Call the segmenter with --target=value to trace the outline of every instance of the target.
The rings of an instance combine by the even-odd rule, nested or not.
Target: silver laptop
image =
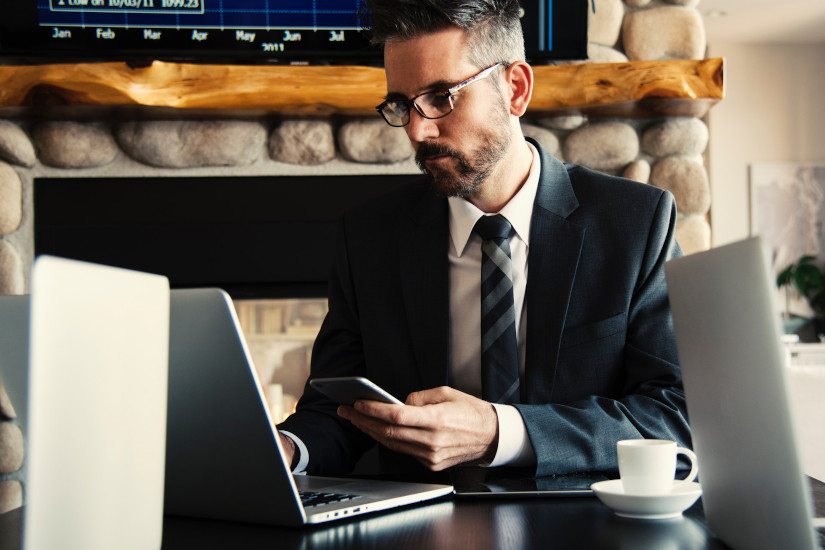
[[[26,502],[23,537],[25,550],[53,549],[92,550],[160,548],[162,531],[169,327],[169,286],[166,277],[53,257],[38,257],[32,269],[29,333]]]
[[[670,261],[666,265],[666,274],[694,447],[698,458],[703,504],[709,528],[731,547],[738,549],[817,549],[808,481],[802,473],[788,396],[779,315],[773,302],[772,281],[767,255],[760,238],[754,238]]]
[[[452,486],[292,475],[283,457],[283,451],[232,304],[227,294],[218,289],[172,290],[165,508],[167,514],[294,526],[328,521],[420,502],[451,493]],[[304,505],[301,497],[312,500]],[[319,501],[319,495],[331,495]]]

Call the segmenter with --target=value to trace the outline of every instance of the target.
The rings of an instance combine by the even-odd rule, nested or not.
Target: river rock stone
[[[700,59],[704,57],[706,46],[706,37],[702,17],[696,9],[679,6],[660,6],[628,13],[623,21],[623,37],[624,51],[631,60],[682,59]]]
[[[152,166],[168,168],[190,168],[208,166],[247,166],[261,158],[265,149],[267,131],[262,123],[250,121],[188,121],[157,121],[129,122],[119,125],[116,130],[117,141],[127,154],[138,161]]]
[[[650,4],[652,0],[624,0],[625,4],[631,7],[644,7]]]
[[[17,471],[22,467],[24,455],[24,448],[23,435],[19,426],[10,422],[0,422],[0,474],[9,474]]]
[[[697,118],[689,117],[680,117],[678,118],[670,118],[645,130],[642,135],[642,150],[651,155],[658,157],[678,155],[701,155],[708,145],[709,134],[708,129],[704,122]]]
[[[327,121],[303,120],[288,120],[283,122],[271,132],[269,143],[269,156],[274,160],[291,164],[304,165],[318,165],[332,160],[336,154],[333,129],[331,123]]]
[[[18,125],[6,120],[0,120],[0,157],[13,164],[28,167],[34,166],[36,160],[36,156],[33,144],[27,135]]]
[[[525,137],[529,137],[534,139],[552,154],[558,157],[560,153],[560,145],[558,137],[554,133],[547,129],[537,125],[522,122],[521,125],[522,131]]]
[[[581,127],[587,122],[588,118],[584,115],[563,115],[557,116],[536,119],[535,122],[540,125],[548,128],[560,130],[573,130]]]
[[[19,481],[13,480],[9,480],[0,482],[0,514],[19,508],[23,505],[22,492],[22,485]]]
[[[15,294],[24,294],[25,282],[22,261],[18,252],[12,244],[5,240],[0,239],[0,295]]]
[[[413,150],[406,133],[402,128],[391,127],[382,120],[353,120],[342,125],[339,129],[338,140],[341,153],[347,159],[355,162],[370,163],[392,163],[399,162],[409,159],[413,154]]]
[[[707,173],[704,166],[694,160],[684,157],[668,157],[657,162],[653,167],[651,173],[651,183],[656,186],[671,191],[675,197],[678,212],[685,216],[694,215],[703,215],[709,211],[711,199]]]
[[[624,7],[621,0],[595,0],[595,11],[589,1],[588,5],[588,41],[608,46],[614,46],[618,41],[624,15]]]
[[[17,417],[16,412],[10,399],[5,389],[4,384],[0,380],[0,418],[9,419],[13,419]]]
[[[563,148],[563,154],[566,161],[588,167],[597,170],[616,170],[621,169],[637,158],[639,151],[639,141],[636,132],[630,125],[620,122],[604,122],[583,127],[572,133],[565,142]]]
[[[709,225],[704,216],[685,216],[677,222],[675,230],[675,237],[685,254],[692,254],[710,249],[711,245],[711,230]]]
[[[649,162],[643,159],[639,159],[629,164],[625,169],[623,173],[623,177],[646,184],[649,183],[651,171],[651,166]]]
[[[588,57],[588,61],[592,63],[614,63],[627,62],[628,60],[627,56],[612,47],[590,42],[587,47]]]
[[[5,235],[17,230],[22,219],[22,183],[19,176],[16,171],[7,164],[0,160],[0,235]]]
[[[663,0],[667,3],[689,7],[694,7],[699,4],[700,0]]]
[[[59,168],[89,168],[107,165],[114,160],[118,152],[116,143],[108,130],[97,125],[66,121],[53,121],[38,124],[33,131],[33,139],[39,154],[40,161],[44,164]]]

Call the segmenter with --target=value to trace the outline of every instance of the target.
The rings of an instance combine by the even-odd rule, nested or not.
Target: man
[[[408,472],[420,477],[464,463],[532,467],[536,476],[616,468],[615,441],[630,438],[667,438],[689,447],[690,439],[664,279],[664,262],[680,253],[674,239],[675,209],[672,197],[664,191],[564,164],[522,135],[519,122],[529,103],[533,85],[532,69],[525,61],[517,0],[479,0],[457,3],[447,0],[367,0],[374,41],[383,44],[388,95],[378,110],[389,124],[404,127],[428,181],[378,199],[344,216],[329,292],[330,309],[312,352],[312,377],[363,375],[406,401],[405,407],[363,400],[350,407],[336,405],[308,386],[295,414],[278,426],[295,470],[316,474],[338,474],[348,472],[363,453],[378,441],[381,472]],[[503,404],[480,398],[489,389],[487,328],[482,317],[482,266],[490,256],[475,221],[498,212],[507,220],[502,247],[512,265],[509,325],[502,332],[515,334],[505,355],[513,358]]]

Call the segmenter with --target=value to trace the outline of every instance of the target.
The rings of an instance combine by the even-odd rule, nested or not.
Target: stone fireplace
[[[0,294],[27,294],[28,274],[34,255],[34,189],[39,179],[117,178],[320,177],[406,175],[418,173],[404,130],[389,127],[370,109],[308,109],[273,106],[265,109],[251,100],[247,110],[234,104],[225,109],[220,101],[187,109],[186,98],[200,99],[196,91],[177,91],[177,100],[160,109],[91,105],[85,99],[72,109],[71,92],[60,99],[60,83],[45,82],[19,92],[0,93]],[[704,156],[709,132],[702,117],[720,96],[697,97],[691,89],[675,100],[665,84],[642,79],[636,88],[644,91],[643,110],[620,108],[634,97],[609,98],[598,106],[564,103],[563,93],[578,87],[577,81],[543,86],[542,74],[537,71],[536,107],[522,119],[523,131],[563,160],[668,189],[675,195],[679,214],[676,237],[687,254],[710,248],[710,192]],[[609,96],[610,81],[646,60],[695,60],[705,56],[704,30],[693,0],[597,0],[589,31],[589,56],[612,76],[595,78],[593,86]],[[265,364],[292,365],[290,372],[301,372],[306,362],[319,315],[324,311],[323,295],[316,300],[235,304],[253,342],[261,332],[277,332],[279,344],[261,343],[257,351]],[[0,385],[0,513],[22,504],[22,437],[14,420],[14,410]],[[363,100],[369,107],[380,102],[381,91]],[[261,379],[275,384],[272,365]],[[6,78],[6,87],[20,81],[25,88],[25,79]],[[672,109],[659,107],[670,100],[678,105]],[[257,97],[266,104],[266,86]],[[721,65],[715,77],[721,89]],[[281,360],[270,359],[272,353],[281,354]]]
[[[162,177],[196,178],[262,176],[320,176],[334,178],[342,176],[409,175],[418,173],[404,130],[389,127],[382,120],[357,118],[348,120],[287,119],[271,123],[259,120],[160,120],[115,122],[63,121],[0,121],[0,151],[8,162],[0,164],[0,294],[21,294],[27,292],[26,276],[34,254],[33,189],[38,178],[73,180],[77,179]],[[707,216],[710,206],[709,185],[702,156],[709,138],[706,124],[697,117],[665,117],[650,119],[590,119],[584,115],[562,115],[523,120],[524,134],[537,140],[559,158],[668,189],[675,194],[680,218],[676,234],[687,253],[708,248],[710,231]]]

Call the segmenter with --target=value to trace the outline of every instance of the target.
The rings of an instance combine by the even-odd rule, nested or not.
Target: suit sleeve
[[[625,341],[615,354],[617,366],[610,375],[614,386],[610,395],[589,395],[558,403],[516,405],[524,420],[537,457],[536,476],[587,471],[615,471],[617,467],[616,444],[618,440],[640,438],[672,439],[682,446],[690,447],[690,434],[664,273],[665,261],[682,254],[674,236],[676,213],[671,194],[663,193],[655,210],[645,242],[639,242],[634,264],[638,266],[635,279],[628,290]],[[575,364],[564,368],[578,368]]]
[[[342,222],[339,228],[339,240],[335,262],[331,273],[329,287],[329,310],[313,347],[310,378],[349,376],[366,376],[362,337],[360,333],[358,309],[352,286],[347,248],[346,224]],[[336,414],[338,405],[307,384],[297,406],[297,412],[278,425],[278,429],[294,433],[307,446],[309,461],[306,473],[316,475],[342,475],[352,470],[358,459],[375,442]]]

